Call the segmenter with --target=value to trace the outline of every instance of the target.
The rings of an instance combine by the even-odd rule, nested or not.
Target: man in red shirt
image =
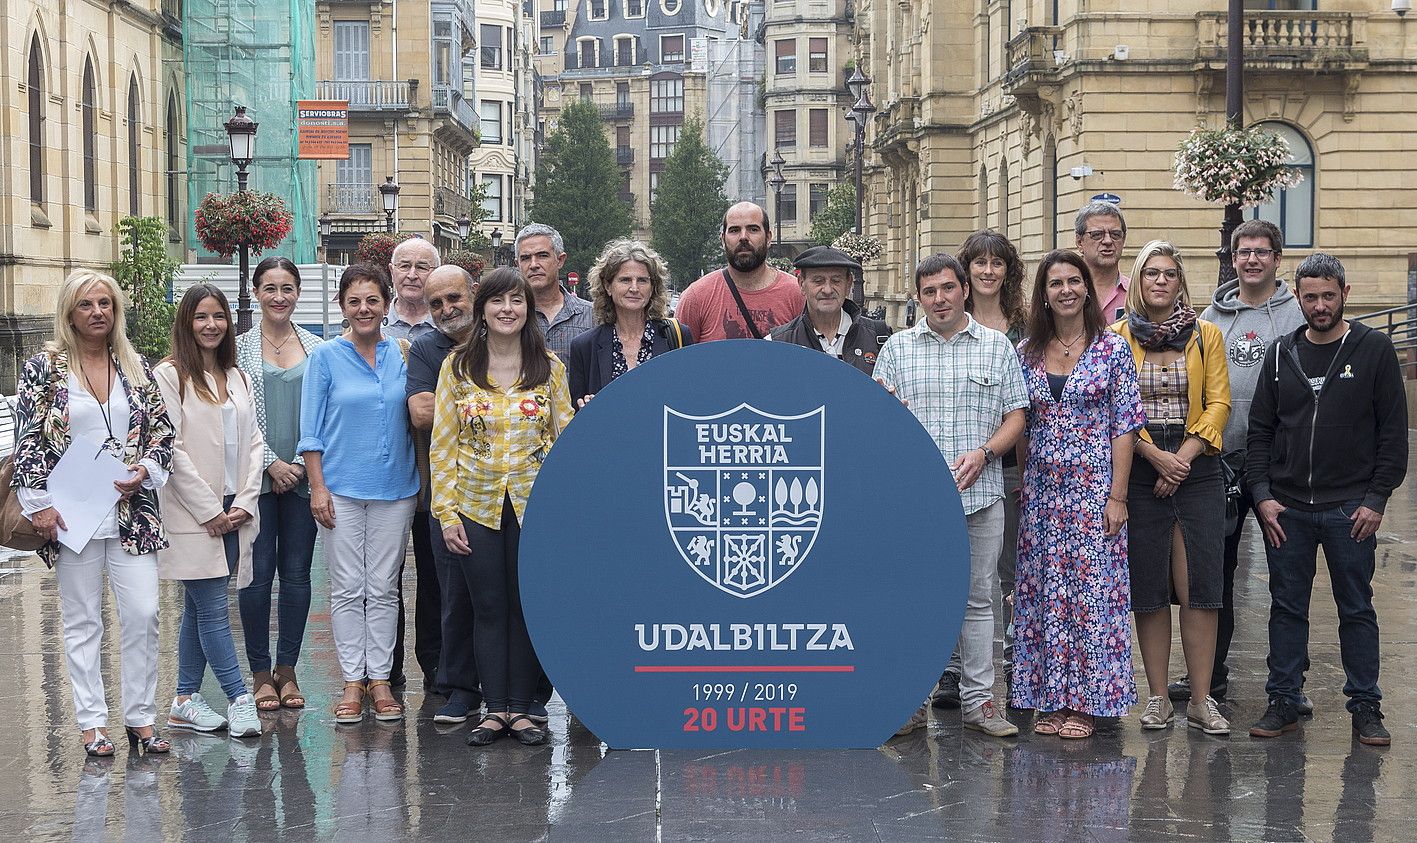
[[[771,228],[766,211],[755,203],[741,202],[730,207],[723,218],[722,238],[729,266],[706,274],[685,289],[674,316],[689,328],[696,342],[744,338],[764,338],[773,329],[803,313],[805,299],[797,280],[767,263],[768,250],[771,243]]]

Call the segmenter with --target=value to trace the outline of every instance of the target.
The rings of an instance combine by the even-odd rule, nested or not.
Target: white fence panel
[[[301,281],[301,294],[293,316],[296,323],[319,336],[332,337],[338,335],[343,317],[340,310],[333,300],[337,289],[338,278],[344,267],[339,265],[314,263],[298,265]],[[239,271],[235,265],[185,264],[180,267],[174,282],[174,302],[191,286],[202,282],[214,284],[227,295],[234,314],[238,304]],[[260,306],[253,292],[251,302],[254,322],[259,319]]]

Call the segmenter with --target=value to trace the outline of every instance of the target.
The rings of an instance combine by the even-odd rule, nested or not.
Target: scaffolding
[[[186,0],[183,11],[183,44],[186,81],[186,120],[188,143],[188,207],[195,209],[206,193],[229,193],[236,189],[236,167],[230,162],[228,142],[223,125],[237,105],[246,105],[250,117],[259,123],[254,161],[248,167],[249,189],[281,195],[294,216],[293,231],[275,251],[299,264],[315,261],[317,240],[315,161],[298,161],[296,101],[313,97],[315,60],[313,19],[314,5],[306,0]],[[203,262],[220,260],[202,249],[195,232],[195,215],[188,215],[188,237]]]
[[[764,49],[752,36],[762,25],[763,8],[759,3],[748,7],[748,25],[739,31],[730,25],[724,38],[707,40],[707,109],[706,142],[729,170],[724,191],[731,201],[746,200],[766,204],[766,190],[761,169],[764,148],[765,114],[759,98],[759,85],[765,70]]]

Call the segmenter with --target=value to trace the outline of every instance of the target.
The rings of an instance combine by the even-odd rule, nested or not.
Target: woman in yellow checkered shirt
[[[545,743],[548,734],[526,716],[541,671],[528,634],[520,602],[517,562],[521,517],[540,464],[572,413],[565,367],[549,350],[531,315],[532,289],[515,269],[500,268],[483,277],[472,308],[476,320],[468,341],[453,350],[441,368],[435,395],[435,416],[430,454],[433,493],[432,513],[441,525],[448,551],[459,556],[474,608],[474,648],[487,714],[468,738],[469,745],[485,746],[510,733],[526,746]]]

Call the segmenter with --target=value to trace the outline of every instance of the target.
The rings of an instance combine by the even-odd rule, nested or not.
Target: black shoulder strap
[[[745,320],[748,329],[756,339],[762,339],[763,335],[756,325],[740,293],[727,268],[722,271],[724,279],[736,302],[738,308]]]

